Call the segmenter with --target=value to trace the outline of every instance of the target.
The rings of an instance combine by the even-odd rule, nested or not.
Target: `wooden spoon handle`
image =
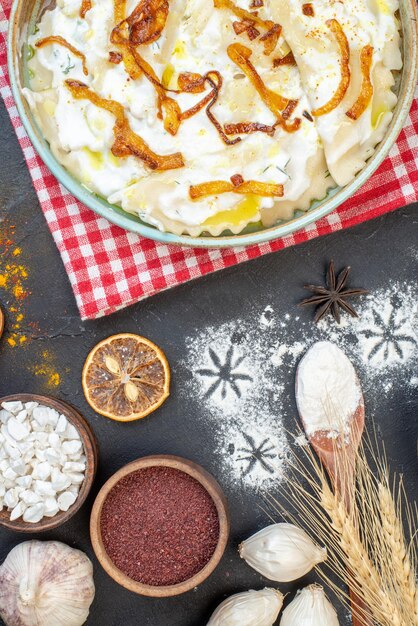
[[[373,626],[374,622],[366,605],[361,598],[358,597],[354,590],[350,588],[349,591],[350,597],[350,601],[352,613],[352,622],[353,626]]]

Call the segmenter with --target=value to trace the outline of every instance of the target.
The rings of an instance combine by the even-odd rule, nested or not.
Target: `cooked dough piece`
[[[336,182],[342,186],[350,182],[372,154],[375,147],[382,139],[390,121],[397,98],[391,89],[394,84],[393,71],[401,68],[398,25],[395,15],[398,5],[394,0],[346,0],[342,3],[331,0],[316,0],[314,7],[314,15],[303,15],[303,0],[276,0],[270,4],[275,19],[283,25],[283,32],[299,67],[303,87],[308,97],[320,137],[323,143],[329,171]],[[348,43],[350,80],[339,104],[326,113],[320,114],[322,109],[341,88],[344,62],[338,38],[330,25],[337,21]],[[367,75],[363,76],[360,57],[366,48],[372,49],[370,75],[372,95],[366,98],[365,107],[356,107],[361,114],[355,120],[347,115],[354,104],[362,99],[362,91],[367,88]]]

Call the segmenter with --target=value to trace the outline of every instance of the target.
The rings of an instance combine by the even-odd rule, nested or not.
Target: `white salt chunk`
[[[45,462],[46,460],[46,451],[43,449],[37,449],[35,453],[36,459],[41,462]],[[51,462],[49,458],[48,460],[50,462]]]
[[[44,515],[47,517],[52,517],[56,515],[59,511],[60,510],[56,499],[57,498],[51,497],[47,498],[46,497],[44,504],[45,504],[45,508]]]
[[[28,489],[24,491],[20,494],[20,498],[25,504],[29,505],[33,505],[38,503],[41,502],[42,498],[41,496],[33,491]]]
[[[19,501],[19,502],[13,509],[10,514],[10,521],[13,521],[21,517],[26,509],[26,505],[21,501]]]
[[[65,433],[69,424],[67,419],[64,415],[60,415],[55,430],[58,434],[62,434],[61,435]]]
[[[70,478],[72,484],[81,484],[84,480],[84,474],[82,473],[77,473],[73,472],[75,473],[68,473],[68,477]]]
[[[55,429],[56,426],[59,418],[59,414],[55,409],[49,408],[48,407],[48,412],[47,423]]]
[[[47,448],[45,452],[44,450],[45,460],[46,460],[53,465],[54,465],[58,464],[60,460],[60,456],[59,452],[58,452],[52,448]]]
[[[7,490],[4,496],[4,503],[7,508],[12,509],[18,504],[18,493],[16,489],[17,488],[9,488],[11,489]]]
[[[5,410],[6,409],[1,409],[0,412],[0,420],[2,423],[6,423],[9,418],[10,418],[11,414],[10,412]]]
[[[3,402],[1,406],[7,411],[8,411],[13,414],[16,414],[20,412],[23,408],[23,404],[19,401],[12,401],[10,402]]]
[[[67,491],[63,493],[58,497],[58,505],[61,511],[66,511],[73,505],[76,500],[76,495],[71,492]]]
[[[49,434],[48,438],[49,446],[58,451],[61,447],[61,439],[60,437],[56,432]]]
[[[47,481],[37,480],[35,480],[34,485],[34,492],[42,496],[55,496],[56,492],[53,488],[51,483]]]
[[[40,521],[44,515],[45,507],[43,503],[38,503],[26,509],[23,515],[23,521],[30,523],[36,523]]]
[[[51,484],[54,490],[57,492],[65,491],[71,484],[71,478],[67,475],[59,471],[58,469],[54,468],[52,471],[51,480]]]
[[[43,406],[39,406],[35,408],[34,409],[32,413],[33,419],[41,426],[45,426],[48,422],[48,407]]]
[[[32,412],[35,408],[39,406],[39,403],[35,402],[28,402],[24,404],[24,408],[29,412]]]
[[[29,435],[29,428],[25,424],[21,423],[14,417],[13,417],[8,420],[7,425],[7,429],[9,434],[17,441],[24,439]]]
[[[12,459],[17,459],[21,457],[21,453],[19,449],[15,446],[16,442],[14,442],[14,445],[9,442],[4,443],[4,448],[8,456]]]
[[[80,440],[72,440],[70,441],[64,441],[62,445],[62,451],[66,454],[73,455],[81,451],[82,444]]]
[[[85,471],[87,465],[83,462],[79,462],[69,461],[71,462],[66,462],[63,467],[64,472],[81,472]]]
[[[26,476],[19,476],[16,480],[17,484],[25,489],[27,489],[31,486],[33,478],[29,475],[24,475]]]
[[[65,438],[68,439],[80,439],[80,437],[79,433],[75,427],[71,424],[69,423],[65,432]]]
[[[26,474],[27,468],[26,463],[25,463],[20,459],[15,461],[11,462],[11,467],[12,469],[17,475],[21,477],[25,474]]]
[[[5,479],[13,481],[17,478],[18,474],[9,466],[6,470],[3,475]]]
[[[33,478],[38,479],[42,481],[46,481],[49,477],[51,473],[51,466],[49,462],[45,461],[45,462],[38,463],[33,472],[32,473]]]
[[[16,419],[20,422],[22,423],[24,422],[28,415],[28,411],[25,408],[16,415]]]

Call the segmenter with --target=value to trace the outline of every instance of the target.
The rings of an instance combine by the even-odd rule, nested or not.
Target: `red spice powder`
[[[132,580],[155,586],[173,585],[184,581],[196,574],[207,564],[214,552],[219,538],[219,519],[213,499],[199,482],[184,472],[172,468],[155,466],[136,471],[120,480],[110,492],[103,506],[100,523],[102,538],[106,552],[114,564]]]

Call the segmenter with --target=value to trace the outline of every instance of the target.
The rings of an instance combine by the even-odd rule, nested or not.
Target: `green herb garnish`
[[[75,64],[73,64],[71,63],[71,59],[69,55],[67,55],[67,59],[68,59],[66,68],[64,69],[63,70],[63,74],[68,75],[71,70],[75,68]]]

